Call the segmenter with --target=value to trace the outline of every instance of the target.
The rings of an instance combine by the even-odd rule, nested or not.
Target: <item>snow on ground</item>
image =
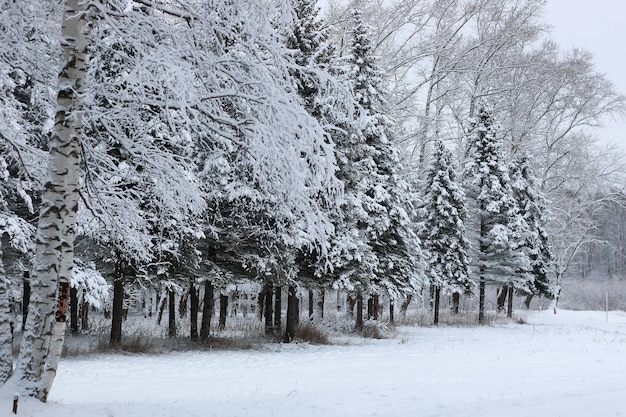
[[[482,417],[549,416],[626,416],[626,312],[610,312],[608,324],[604,312],[560,311],[555,315],[550,311],[529,314],[524,325],[513,324],[479,327],[397,328],[393,338],[382,340],[354,339],[352,344],[327,346],[295,345],[265,345],[257,350],[180,353],[165,355],[105,355],[63,360],[47,404],[21,399],[18,416],[156,417],[209,416],[297,417],[370,416],[478,416]],[[6,387],[0,393],[0,415],[10,415],[12,393]]]

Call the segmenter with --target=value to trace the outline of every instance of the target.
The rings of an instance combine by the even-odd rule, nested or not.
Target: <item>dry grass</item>
[[[297,326],[295,330],[295,334],[296,340],[305,342],[316,345],[326,345],[330,344],[330,340],[327,333],[326,333],[320,328],[314,324],[309,322],[303,322]]]
[[[559,302],[559,307],[564,309],[575,310],[587,310],[604,311],[606,308],[606,299],[608,294],[608,304],[609,310],[617,310],[626,311],[626,280],[621,280],[615,279],[600,281],[593,280],[577,281],[565,281],[562,286],[561,296]]]

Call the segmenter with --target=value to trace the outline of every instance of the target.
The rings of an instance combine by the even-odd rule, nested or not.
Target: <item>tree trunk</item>
[[[273,334],[273,309],[272,290],[270,286],[266,285],[264,289],[265,295],[265,335],[269,335]]]
[[[355,327],[357,331],[361,331],[363,328],[363,299],[361,291],[359,290],[356,297],[356,318]]]
[[[453,300],[453,308],[452,310],[454,314],[458,314],[459,313],[460,301],[460,293],[458,292],[454,292],[452,296]]]
[[[81,327],[82,331],[89,329],[89,310],[90,306],[86,296],[87,292],[86,289],[83,289],[83,296],[80,309]]]
[[[30,284],[30,271],[24,271],[23,276],[23,285],[22,308],[22,331],[26,327],[26,323],[28,314],[28,310],[29,306],[31,289]]]
[[[311,321],[314,319],[314,294],[313,290],[309,290],[308,293],[308,311],[309,315],[308,316]]]
[[[165,295],[160,301],[159,312],[158,310],[157,319],[157,325],[160,326],[165,308],[167,303],[167,298]]]
[[[70,290],[70,329],[72,334],[78,333],[78,297],[77,295],[78,291],[76,287],[72,287]]]
[[[224,330],[226,326],[227,315],[228,303],[229,299],[228,295],[220,294],[220,304],[219,325],[219,330]]]
[[[526,310],[529,310],[530,308],[531,303],[534,296],[533,294],[530,294],[525,297],[524,305]]]
[[[481,275],[479,278],[479,311],[478,320],[479,324],[484,324],[485,302],[485,280],[484,276]]]
[[[402,304],[400,308],[400,312],[403,317],[405,316],[409,306],[412,300],[413,296],[412,294],[408,294],[406,298]]]
[[[300,310],[301,301],[300,299],[297,295],[297,293],[296,292],[295,299],[295,324],[296,326],[300,324]]]
[[[294,286],[290,285],[288,288],[287,309],[286,322],[286,327],[285,334],[283,338],[283,342],[289,343],[294,340],[295,336],[295,330],[297,319],[297,308],[298,300],[296,294],[296,290]]]
[[[34,268],[31,274],[31,290],[35,295],[32,299],[23,337],[17,369],[26,395],[35,397],[45,402],[54,379],[64,339],[66,316],[74,251],[75,224],[78,207],[80,168],[80,139],[82,128],[82,113],[84,82],[86,75],[86,63],[87,32],[84,28],[87,24],[86,3],[78,0],[67,0],[64,9],[62,29],[62,68],[59,74],[59,86],[55,127],[57,132],[50,140],[47,178],[43,188],[33,264]]]
[[[179,301],[179,312],[180,318],[182,318],[186,317],[188,308],[187,309],[188,303],[189,293],[185,292],[181,297]]]
[[[10,313],[8,295],[8,290],[7,279],[3,265],[1,247],[0,248],[0,385],[5,383],[12,374],[13,370],[12,341],[12,334],[10,320]]]
[[[258,305],[259,320],[262,322],[264,317],[265,296],[266,295],[264,290],[259,293],[257,301]]]
[[[318,293],[318,296],[316,304],[315,302],[314,320],[317,322],[321,322],[321,321],[324,317],[325,295],[325,291],[324,289],[320,289]]]
[[[189,292],[190,296],[190,336],[191,340],[196,341],[198,340],[198,319],[199,297],[198,290],[195,285],[194,279],[192,279],[190,284],[190,288]]]
[[[356,303],[356,298],[351,296],[352,295],[348,294],[346,300],[347,307],[346,308],[346,313],[347,317],[352,318],[354,317],[354,311]]]
[[[433,307],[434,313],[434,317],[433,324],[438,326],[439,322],[440,300],[440,294],[441,290],[439,286],[436,286],[434,290],[434,303]]]
[[[394,322],[394,299],[392,298],[390,298],[389,312],[390,318],[390,323],[393,324]]]
[[[367,302],[367,319],[370,320],[373,318],[374,302],[373,297],[370,295]]]
[[[504,312],[505,308],[505,305],[508,293],[508,286],[503,286],[499,288],[498,287],[497,300],[497,312],[500,313]]]
[[[280,331],[282,324],[282,287],[278,286],[275,291],[274,315],[274,325],[276,332]]]
[[[116,276],[113,282],[112,318],[112,323],[110,337],[110,346],[115,348],[121,346],[122,334],[123,310],[124,286],[124,281],[122,276],[118,275],[116,270]]]
[[[508,288],[508,299],[507,312],[507,316],[508,318],[512,318],[513,306],[513,295],[514,297],[513,290],[514,290],[513,285],[509,285]]]
[[[172,338],[176,336],[177,331],[176,326],[176,302],[175,304],[176,294],[173,288],[169,288],[168,291],[168,300],[169,298],[168,307],[168,337]]]
[[[380,315],[380,298],[378,294],[374,294],[372,297],[372,302],[373,302],[372,306],[373,308],[372,312],[373,314],[372,318],[375,320],[378,320]]]
[[[478,321],[480,325],[484,324],[485,304],[485,267],[482,263],[479,267],[479,310]],[[487,228],[484,217],[481,215],[480,223],[479,246],[479,257],[483,254],[485,254],[487,250],[486,244],[483,242],[487,235]],[[484,212],[485,209],[484,204],[481,204],[480,213]]]
[[[201,343],[206,343],[209,339],[210,329],[210,325],[213,308],[213,302],[214,294],[212,282],[207,280],[204,286],[204,298],[202,319],[201,324],[200,339]]]

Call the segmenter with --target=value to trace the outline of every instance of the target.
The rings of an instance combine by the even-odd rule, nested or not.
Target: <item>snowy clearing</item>
[[[610,312],[608,324],[604,312],[577,312],[560,310],[556,316],[549,311],[528,314],[525,325],[513,324],[487,327],[397,328],[392,339],[378,340],[353,339],[348,345],[312,346],[307,344],[265,345],[256,350],[179,353],[164,355],[101,355],[62,361],[48,404],[21,398],[17,415],[58,417],[77,416],[103,417],[190,416],[300,416],[508,416],[626,416],[626,312]],[[0,392],[1,415],[9,415],[14,391],[4,386]]]

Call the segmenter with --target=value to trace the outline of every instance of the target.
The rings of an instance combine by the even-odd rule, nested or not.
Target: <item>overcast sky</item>
[[[594,54],[594,61],[598,70],[606,75],[614,84],[620,93],[626,94],[626,1],[622,0],[548,0],[545,17],[547,22],[553,25],[552,36],[562,47],[568,49],[575,46],[585,49]],[[607,142],[620,144],[626,152],[626,120],[612,121],[607,119],[606,128],[597,132],[599,137]]]
[[[545,15],[546,22],[553,26],[552,33],[553,39],[565,49],[576,47],[584,49],[594,54],[594,62],[598,71],[603,73],[612,81],[619,92],[626,95],[626,0],[547,0]],[[595,132],[600,139],[607,143],[618,143],[626,154],[626,117],[617,121],[610,119],[605,120],[605,128]],[[328,0],[318,0],[318,4],[324,8]]]

